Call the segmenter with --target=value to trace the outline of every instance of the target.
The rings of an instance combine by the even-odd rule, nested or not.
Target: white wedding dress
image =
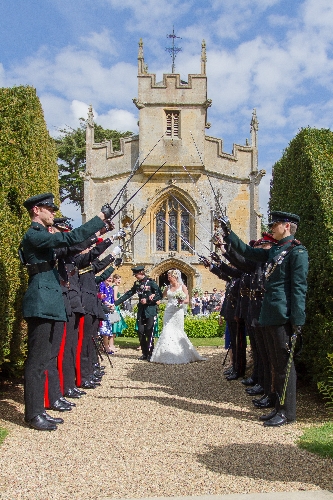
[[[161,334],[150,360],[151,362],[167,364],[184,364],[196,361],[203,361],[205,360],[197,351],[188,338],[184,330],[184,310],[183,306],[177,307],[177,300],[174,296],[176,292],[173,292],[168,289],[167,294],[168,302],[164,313],[163,328]],[[181,291],[183,286],[180,286],[176,291]]]

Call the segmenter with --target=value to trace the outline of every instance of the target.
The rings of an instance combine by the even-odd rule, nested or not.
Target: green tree
[[[300,218],[300,224],[295,236],[308,248],[309,258],[308,290],[306,312],[307,319],[303,331],[303,345],[301,362],[305,365],[304,372],[316,381],[327,382],[327,353],[333,353],[333,218],[333,132],[328,129],[316,129],[308,127],[301,130],[291,142],[284,152],[282,158],[274,165],[269,204],[271,210],[281,210],[298,214]]]
[[[60,195],[61,201],[68,199],[83,209],[83,200],[84,196],[83,189],[83,180],[80,174],[85,171],[86,163],[86,121],[80,117],[80,126],[76,129],[69,127],[59,130],[61,135],[55,139],[58,153],[59,167],[59,179]],[[105,129],[99,125],[94,124],[94,136],[96,144],[105,140],[112,140],[114,150],[120,149],[120,138],[130,136],[134,133],[128,131],[124,132],[120,132],[115,130]]]

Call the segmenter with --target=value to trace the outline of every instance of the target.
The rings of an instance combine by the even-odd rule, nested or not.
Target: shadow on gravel
[[[226,474],[236,476],[240,476],[267,481],[278,481],[286,483],[293,482],[300,482],[315,485],[325,490],[333,490],[332,469],[332,460],[320,458],[316,455],[304,451],[289,445],[285,445],[277,443],[273,446],[257,443],[251,444],[234,444],[223,447],[209,447],[209,451],[203,454],[197,455],[198,461],[211,471],[220,474]]]
[[[24,404],[23,389],[23,385],[18,385],[7,384],[0,387],[0,418],[15,424],[23,427],[27,427],[23,419],[24,419],[23,411],[20,411],[17,407],[15,403]]]
[[[231,404],[249,410],[243,412],[239,409],[235,410],[224,410],[208,405],[201,405],[197,402],[188,404],[188,411],[200,411],[200,405],[203,409],[203,413],[213,414],[217,411],[224,415],[230,415],[234,411],[238,418],[257,419],[264,411],[255,410],[251,398],[245,393],[245,389],[240,379],[228,382],[223,375],[222,361],[225,353],[214,353],[209,355],[206,362],[198,362],[182,365],[166,365],[136,361],[133,356],[134,364],[130,365],[127,376],[132,381],[149,383],[153,385],[142,390],[151,390],[173,396],[210,402]],[[298,393],[297,421],[304,423],[321,423],[329,418],[327,411],[319,395],[312,390],[299,384]],[[185,403],[173,399],[153,396],[142,396],[148,399],[157,399],[162,405],[175,406]]]

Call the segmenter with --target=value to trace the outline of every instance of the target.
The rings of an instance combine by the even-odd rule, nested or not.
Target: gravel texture
[[[128,498],[304,490],[333,489],[333,462],[299,449],[294,443],[305,426],[329,420],[324,408],[303,386],[299,395],[297,423],[273,429],[264,428],[257,418],[263,411],[255,410],[240,381],[227,382],[222,375],[221,363],[225,352],[220,348],[199,348],[199,352],[206,357],[208,361],[186,365],[158,365],[137,360],[138,350],[122,348],[113,359],[114,369],[108,367],[102,385],[81,398],[72,412],[64,414],[65,423],[52,432],[38,432],[24,425],[22,386],[8,386],[1,392],[0,411],[0,427],[8,428],[9,434],[0,448],[0,499],[28,499],[42,500]]]

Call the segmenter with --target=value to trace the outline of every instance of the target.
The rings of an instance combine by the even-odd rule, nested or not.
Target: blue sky
[[[2,0],[0,9],[0,86],[27,85],[35,86],[42,103],[47,124],[52,135],[57,135],[57,130],[65,125],[77,127],[79,117],[86,116],[89,103],[93,105],[97,123],[106,128],[137,131],[137,110],[131,100],[137,96],[137,56],[139,39],[143,38],[145,59],[151,73],[156,73],[159,80],[163,73],[171,71],[171,59],[165,49],[170,43],[166,35],[172,32],[172,26],[181,39],[176,42],[182,49],[176,60],[176,69],[186,81],[188,73],[200,73],[201,40],[206,39],[207,54],[208,97],[214,101],[208,112],[208,120],[212,125],[207,134],[223,139],[225,152],[231,152],[233,143],[244,144],[249,135],[252,108],[256,108],[259,122],[259,168],[267,171],[260,188],[260,205],[266,213],[271,168],[300,128],[306,126],[331,128],[333,121],[333,4],[332,0],[195,0],[95,0],[91,2],[84,0]],[[65,212],[73,215],[73,211],[68,208]]]

